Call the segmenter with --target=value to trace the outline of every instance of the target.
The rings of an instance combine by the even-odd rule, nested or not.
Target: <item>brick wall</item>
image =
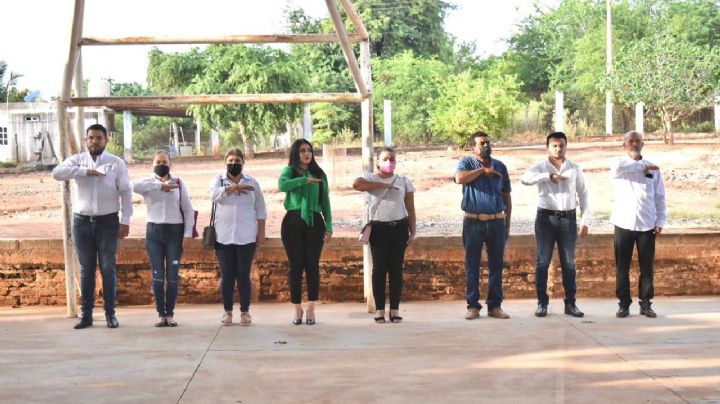
[[[62,240],[0,240],[0,306],[65,304],[65,282]],[[705,295],[720,294],[720,232],[697,234],[665,234],[658,238],[655,265],[655,295]],[[441,300],[464,299],[464,255],[460,237],[423,237],[416,240],[406,255],[404,300]],[[336,238],[324,249],[321,264],[321,301],[363,301],[362,247],[356,240]],[[614,297],[615,275],[611,235],[591,235],[579,240],[576,258],[578,273],[578,297]],[[219,272],[213,252],[203,251],[200,240],[194,240],[182,260],[179,303],[219,303]],[[151,276],[142,238],[121,241],[118,254],[118,303],[127,305],[152,303]],[[252,272],[253,286],[253,301],[288,301],[286,256],[279,239],[272,239],[258,251]],[[504,290],[506,298],[533,298],[535,250],[533,235],[511,236],[506,253],[506,269],[504,273]],[[551,297],[562,298],[563,294],[559,264],[555,258],[550,268],[549,285]],[[636,294],[638,269],[635,261],[632,270],[632,292]],[[483,276],[483,297],[487,277]],[[102,285],[98,278],[98,291]]]

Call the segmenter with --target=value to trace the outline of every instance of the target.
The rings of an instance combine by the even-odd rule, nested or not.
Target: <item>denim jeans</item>
[[[116,285],[116,252],[119,235],[119,221],[117,213],[93,218],[76,214],[73,219],[72,232],[75,243],[75,250],[80,264],[81,304],[83,318],[91,318],[94,306],[96,278],[96,268],[98,260],[102,277],[102,287],[105,315],[115,315]]]
[[[482,221],[465,218],[463,222],[463,241],[465,252],[466,290],[467,308],[482,308],[479,302],[480,294],[479,286],[480,280],[480,266],[482,246],[485,245],[488,257],[489,278],[488,283],[488,296],[486,300],[489,309],[500,307],[503,299],[502,280],[503,258],[506,241],[505,221],[501,219]]]
[[[161,317],[173,317],[178,293],[180,260],[183,252],[183,246],[184,224],[152,223],[148,221],[146,229],[146,248],[152,271],[152,282],[153,292],[155,296],[157,313]]]
[[[630,290],[630,284],[629,273],[634,249],[637,244],[638,257],[640,273],[639,286],[639,298],[642,306],[649,305],[651,300],[654,296],[654,270],[653,265],[655,249],[655,241],[656,237],[654,230],[644,231],[634,231],[628,230],[615,226],[614,235],[614,248],[616,264],[616,296],[618,297],[620,306],[624,308],[628,308],[632,302]]]
[[[407,218],[399,221],[389,222],[383,222],[373,221],[371,234],[369,242],[372,254],[373,263],[372,282],[373,293],[376,310],[385,310],[386,280],[389,276],[390,310],[398,310],[401,299],[403,280],[403,266],[405,253],[409,236],[409,223]]]
[[[547,291],[548,268],[550,264],[555,244],[557,244],[562,274],[562,280],[565,296],[564,300],[566,304],[575,303],[576,287],[576,277],[575,254],[577,235],[576,212],[568,212],[566,216],[558,216],[543,210],[538,210],[535,223],[536,257],[535,283],[538,303],[547,306],[549,302]]]
[[[232,244],[228,245],[216,243],[215,251],[218,259],[221,272],[221,293],[224,309],[226,312],[232,312],[233,306],[233,297],[236,284],[237,284],[241,312],[248,312],[251,300],[251,283],[250,274],[253,260],[256,250],[256,243],[251,243],[243,245]]]

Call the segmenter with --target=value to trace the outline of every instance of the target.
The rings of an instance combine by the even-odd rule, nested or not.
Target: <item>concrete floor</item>
[[[581,403],[720,403],[720,296],[706,297],[656,299],[657,320],[638,316],[638,305],[632,305],[630,318],[616,319],[616,301],[607,299],[582,299],[577,304],[587,315],[581,320],[562,315],[562,301],[554,301],[547,319],[534,318],[534,301],[513,299],[502,306],[513,317],[507,321],[487,317],[484,309],[479,320],[466,321],[464,302],[423,302],[402,304],[403,323],[376,325],[362,304],[328,304],[317,307],[317,326],[291,325],[292,310],[289,304],[253,304],[253,326],[219,326],[220,305],[181,305],[176,311],[177,328],[154,328],[155,310],[147,306],[118,308],[119,329],[106,329],[101,309],[95,312],[95,326],[85,330],[72,330],[75,319],[66,319],[64,307],[0,308],[0,402],[109,403],[121,402],[186,403],[461,403],[480,402],[517,403],[558,402]]]

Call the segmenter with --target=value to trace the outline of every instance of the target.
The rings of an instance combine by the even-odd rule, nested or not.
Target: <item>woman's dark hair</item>
[[[297,177],[302,175],[304,170],[300,166],[300,148],[303,144],[307,144],[313,154],[310,162],[308,166],[308,171],[314,176],[318,178],[324,178],[327,176],[317,163],[315,159],[312,144],[308,141],[304,139],[297,139],[291,146],[289,154],[289,158],[288,165],[292,167],[293,171],[293,177]]]

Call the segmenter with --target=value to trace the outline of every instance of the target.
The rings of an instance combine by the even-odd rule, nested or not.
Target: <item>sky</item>
[[[282,12],[287,7],[301,7],[312,17],[321,17],[329,15],[324,0],[125,0],[118,2],[103,0],[86,0],[84,36],[117,37],[156,35],[161,36],[186,36],[287,33]],[[8,63],[8,70],[24,75],[17,80],[17,87],[40,91],[45,100],[59,93],[69,50],[69,42],[74,0],[2,0],[0,11],[0,23],[3,33],[0,37],[0,59]],[[533,11],[533,4],[537,2],[546,8],[556,6],[560,0],[449,0],[458,6],[446,17],[446,30],[460,41],[476,41],[478,56],[501,54],[506,48],[505,39],[515,32],[517,23]],[[103,46],[83,47],[83,76],[94,83],[103,78],[111,78],[117,82],[146,82],[147,56],[150,46]],[[165,52],[187,51],[190,47],[183,45],[159,46]],[[386,0],[401,4],[408,0]]]

